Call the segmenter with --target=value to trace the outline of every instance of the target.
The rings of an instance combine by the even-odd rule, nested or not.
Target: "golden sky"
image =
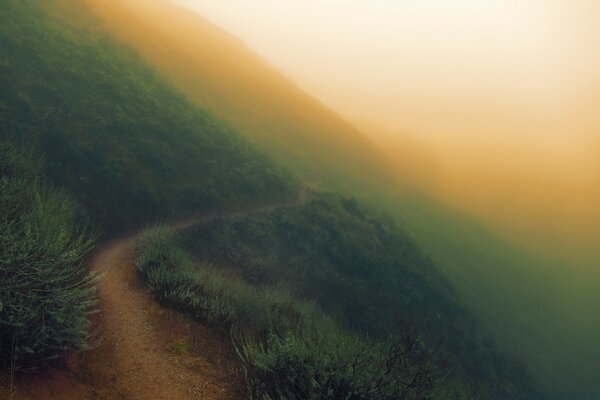
[[[224,0],[174,0],[179,4],[194,10],[241,38],[253,49],[308,91],[361,126],[379,125],[381,129],[367,132],[377,137],[409,136],[417,139],[437,161],[438,194],[454,205],[516,228],[530,229],[532,221],[537,221],[537,230],[589,231],[591,221],[598,222],[596,206],[599,192],[598,138],[600,134],[600,32],[600,2],[593,0]]]
[[[424,112],[443,112],[452,101],[467,104],[476,99],[487,99],[491,108],[528,108],[536,114],[545,113],[549,108],[562,107],[587,90],[590,80],[598,80],[600,49],[596,39],[600,30],[596,27],[600,9],[593,1],[537,0],[289,0],[176,0],[176,2],[196,10],[246,41],[250,46],[306,88],[335,107],[364,118],[375,119],[391,128],[405,130],[407,123],[419,124]]]

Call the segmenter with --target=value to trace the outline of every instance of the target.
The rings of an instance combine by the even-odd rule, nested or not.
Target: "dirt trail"
[[[238,362],[228,344],[224,333],[191,321],[184,316],[161,307],[154,302],[151,295],[135,273],[134,261],[139,233],[113,241],[99,248],[91,259],[91,269],[105,275],[98,285],[99,306],[98,325],[100,342],[96,343],[93,350],[73,357],[67,361],[66,369],[53,372],[46,378],[21,378],[16,384],[16,390],[10,395],[0,387],[0,398],[54,400],[161,400],[199,399],[208,400],[235,400],[245,398]],[[290,207],[303,203],[305,198],[292,202],[218,215],[203,216],[170,224],[173,229],[183,229],[192,225],[206,223],[216,218],[234,218],[246,215],[268,212],[274,209]]]

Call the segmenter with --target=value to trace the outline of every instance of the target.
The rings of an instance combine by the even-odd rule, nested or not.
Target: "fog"
[[[342,114],[382,145],[398,166],[418,184],[451,205],[481,217],[508,238],[544,251],[549,247],[566,252],[593,251],[598,215],[598,140],[600,125],[600,51],[596,38],[600,36],[600,5],[595,1],[539,0],[400,0],[359,0],[249,1],[176,0],[179,4],[194,10],[241,38],[253,49],[299,85]],[[397,152],[399,143],[405,152]]]
[[[566,385],[595,394],[600,392],[596,375],[600,362],[597,343],[600,325],[597,312],[600,256],[597,243],[600,232],[600,73],[600,46],[596,46],[600,6],[591,1],[437,1],[279,0],[176,0],[188,9],[175,8],[166,0],[87,0],[116,35],[129,44],[189,98],[259,144],[269,143],[270,155],[291,162],[285,166],[302,170],[303,177],[342,182],[346,173],[372,184],[352,186],[353,194],[367,195],[394,184],[382,156],[348,124],[298,88],[302,88],[364,132],[387,155],[402,189],[407,182],[488,224],[503,240],[527,247],[506,246],[494,236],[460,229],[469,218],[437,219],[418,212],[412,217],[420,242],[457,283],[469,302],[483,313],[506,348],[524,358],[532,369],[559,392]],[[395,196],[389,206],[411,214],[415,202],[398,206]],[[437,230],[451,233],[437,237]]]

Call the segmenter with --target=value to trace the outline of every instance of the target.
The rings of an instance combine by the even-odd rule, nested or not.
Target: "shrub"
[[[84,228],[78,223],[79,217],[76,204],[67,194],[47,187],[36,178],[34,162],[27,154],[7,144],[1,144],[0,150],[0,367],[30,367],[57,357],[70,348],[85,349],[88,336],[89,316],[95,309],[95,275],[83,268],[82,259],[92,247],[93,241]]]
[[[141,252],[137,261],[139,271],[158,300],[164,304],[184,312],[199,320],[226,328],[230,331],[233,344],[244,365],[249,386],[254,399],[380,399],[423,399],[435,389],[435,384],[440,378],[440,372],[431,362],[431,352],[416,335],[408,335],[400,340],[385,342],[375,342],[344,330],[312,304],[298,300],[287,292],[273,287],[257,287],[218,271],[209,265],[194,263],[188,254],[180,248],[178,238],[173,231],[160,227],[146,230],[140,241]]]
[[[300,299],[310,299],[345,328],[385,341],[391,335],[397,335],[412,329],[425,339],[429,348],[439,348],[434,357],[440,370],[450,370],[454,383],[466,382],[478,394],[477,398],[492,399],[515,398],[514,393],[524,393],[524,398],[533,398],[536,388],[520,364],[502,354],[478,327],[476,317],[469,312],[433,261],[423,253],[420,247],[390,218],[380,215],[354,199],[333,193],[322,192],[313,194],[308,202],[300,206],[275,210],[269,213],[253,214],[233,219],[220,219],[185,230],[182,234],[183,247],[203,262],[217,262],[228,266],[246,281],[261,286],[285,286],[288,293],[293,293]],[[459,396],[453,393],[449,398]]]

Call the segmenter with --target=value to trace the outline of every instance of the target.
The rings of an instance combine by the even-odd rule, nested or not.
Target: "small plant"
[[[185,341],[181,340],[176,340],[171,344],[170,348],[173,353],[178,356],[184,355],[188,354],[189,350],[189,346]]]

